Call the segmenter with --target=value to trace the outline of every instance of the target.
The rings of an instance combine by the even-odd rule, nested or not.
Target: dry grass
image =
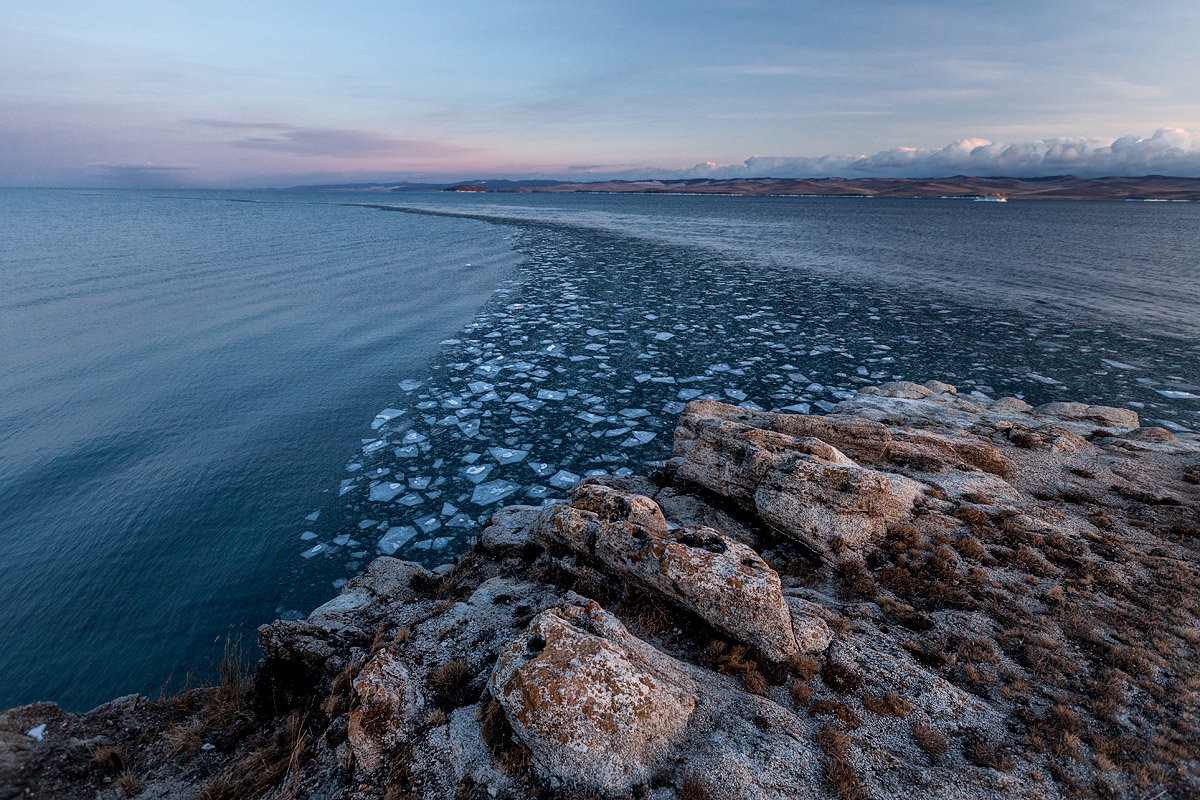
[[[862,677],[851,668],[833,661],[827,661],[821,671],[822,680],[834,691],[840,693],[847,693],[855,691],[861,686]]]
[[[827,727],[818,734],[817,742],[828,759],[826,770],[826,779],[840,800],[865,800],[867,796],[866,789],[850,759],[850,738],[845,732],[833,727]]]
[[[114,780],[113,784],[121,798],[131,798],[135,797],[143,791],[145,787],[144,782],[136,775],[129,771],[125,771]]]
[[[862,725],[861,719],[850,706],[836,701],[824,700],[819,700],[811,703],[808,710],[815,715],[836,716],[849,730],[855,730]]]
[[[889,692],[883,696],[865,695],[861,698],[865,709],[881,716],[908,717],[912,710],[912,705],[894,692]]]
[[[811,689],[807,683],[799,679],[795,679],[790,683],[789,692],[793,706],[797,710],[808,703],[811,697]]]
[[[439,704],[447,711],[472,702],[475,698],[470,690],[473,673],[469,664],[462,660],[452,660],[438,666],[430,673],[430,681],[436,693]]]
[[[498,761],[500,770],[509,776],[520,774],[529,769],[533,758],[528,748],[516,741],[501,705],[494,699],[489,699],[481,710],[481,736],[493,755]]]
[[[204,744],[206,727],[203,721],[197,720],[190,723],[177,726],[166,733],[165,738],[173,753],[190,753],[199,751]]]
[[[803,681],[808,681],[817,675],[820,670],[820,664],[815,658],[805,655],[795,654],[789,658],[787,665],[791,673]]]
[[[915,721],[910,728],[912,739],[917,745],[931,760],[935,762],[948,751],[948,745],[945,739],[935,730]]]
[[[689,776],[683,780],[677,791],[677,800],[711,800],[711,795],[698,780]]]
[[[106,744],[101,744],[90,748],[89,757],[92,764],[96,767],[108,773],[120,773],[125,770],[127,761],[125,754],[119,749]]]
[[[270,789],[278,788],[280,798],[295,796],[299,786],[300,770],[309,753],[309,741],[306,729],[308,716],[294,713],[277,723],[274,728],[260,733],[247,753],[236,760],[197,793],[194,800],[242,800],[260,795]]]
[[[226,639],[218,673],[218,683],[204,696],[204,710],[213,724],[222,727],[229,727],[240,718],[244,717],[248,710],[252,686],[249,661],[239,639]]]
[[[761,673],[756,670],[752,670],[747,672],[742,673],[740,677],[744,689],[748,692],[758,695],[765,695],[768,689],[768,683],[766,678]]]

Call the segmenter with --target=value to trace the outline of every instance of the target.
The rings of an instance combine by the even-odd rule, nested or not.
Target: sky
[[[448,181],[494,177],[590,180],[617,178],[1017,175],[1200,174],[1200,5],[1195,0],[983,2],[672,0],[521,0],[322,3],[272,0],[140,2],[0,2],[0,185],[249,187],[384,180]]]

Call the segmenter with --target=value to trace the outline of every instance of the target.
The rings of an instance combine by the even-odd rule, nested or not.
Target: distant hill
[[[1069,175],[1031,178],[958,176],[942,178],[818,178],[804,179],[782,178],[645,180],[587,182],[484,180],[463,184],[382,183],[295,187],[308,190],[417,191],[452,190],[521,193],[579,193],[714,194],[746,196],[809,196],[911,198],[966,198],[1000,196],[1011,199],[1108,200],[1179,200],[1200,201],[1200,178],[1160,176],[1083,178]]]

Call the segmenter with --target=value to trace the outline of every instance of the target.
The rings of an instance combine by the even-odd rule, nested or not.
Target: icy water
[[[1008,203],[702,197],[211,193],[198,200],[137,192],[69,200],[50,195],[72,209],[47,229],[47,209],[4,200],[3,211],[29,228],[0,249],[6,287],[0,309],[20,322],[15,337],[4,325],[0,465],[0,629],[18,632],[1,644],[0,705],[49,696],[76,708],[125,692],[153,690],[171,672],[201,666],[225,632],[308,611],[380,552],[438,565],[467,548],[477,523],[503,504],[549,502],[584,474],[640,472],[669,453],[671,428],[685,401],[698,397],[800,413],[823,411],[869,382],[939,378],[990,396],[1086,400],[1134,406],[1150,424],[1200,430],[1200,269],[1191,248],[1200,238],[1200,206],[1192,204]],[[70,283],[91,268],[120,275],[118,295],[101,283]],[[108,319],[97,334],[79,321]]]

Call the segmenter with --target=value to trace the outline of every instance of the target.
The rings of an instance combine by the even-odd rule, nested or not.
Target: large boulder
[[[721,404],[709,403],[682,417],[676,435],[679,463],[678,476],[727,498],[752,511],[784,535],[797,539],[821,553],[839,547],[860,548],[884,534],[889,524],[907,519],[925,486],[902,476],[861,467],[829,443],[812,437],[798,437],[725,419]],[[782,423],[771,418],[786,415],[758,415],[757,419],[779,427]],[[891,441],[880,437],[877,455],[883,455]]]
[[[363,666],[353,684],[355,701],[349,715],[347,738],[358,768],[363,772],[372,773],[382,766],[385,755],[421,722],[426,712],[425,698],[406,664],[391,650],[386,649],[379,652]]]
[[[635,784],[645,783],[668,762],[675,745],[680,741],[695,707],[697,686],[671,659],[628,633],[618,620],[593,601],[569,602],[542,612],[501,651],[489,680],[489,692],[499,701],[517,738],[524,743],[543,772],[617,795],[626,795]]]
[[[1139,415],[1131,409],[1092,405],[1075,402],[1052,402],[1036,407],[1035,412],[1041,416],[1047,416],[1066,421],[1094,423],[1098,426],[1126,430],[1139,428]]]
[[[651,499],[603,486],[583,486],[576,490],[570,503],[548,511],[544,534],[598,560],[609,570],[689,610],[739,640],[756,646],[768,657],[779,661],[796,652],[798,648],[778,574],[752,549],[709,527],[689,526],[669,529],[657,505]]]

